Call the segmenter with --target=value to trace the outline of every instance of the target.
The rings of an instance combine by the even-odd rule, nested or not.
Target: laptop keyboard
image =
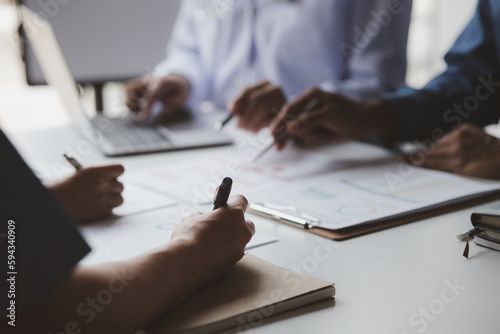
[[[157,129],[144,125],[136,123],[131,118],[106,118],[102,116],[97,116],[92,119],[93,125],[98,129],[100,129],[104,136],[116,147],[147,146],[155,146],[161,143],[168,142],[168,139],[160,133]],[[108,130],[103,132],[103,128]],[[105,122],[105,128],[102,122]]]

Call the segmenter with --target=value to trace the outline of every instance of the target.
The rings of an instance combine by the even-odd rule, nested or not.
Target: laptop
[[[50,23],[25,6],[21,6],[21,12],[26,35],[33,49],[42,71],[47,82],[56,88],[62,100],[64,106],[73,124],[107,156],[120,156],[186,149],[218,146],[232,144],[232,139],[224,134],[213,131],[213,125],[203,113],[195,113],[185,119],[166,126],[162,125],[148,126],[136,121],[130,112],[128,116],[112,118],[98,114],[91,119],[82,107],[76,83],[53,29]]]

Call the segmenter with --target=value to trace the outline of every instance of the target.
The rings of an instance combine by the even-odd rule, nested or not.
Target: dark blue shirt
[[[399,131],[399,140],[410,140],[428,138],[438,139],[443,133],[456,128],[463,123],[468,122],[481,126],[497,123],[500,115],[500,0],[479,0],[478,6],[474,16],[445,57],[447,68],[443,73],[432,80],[422,89],[418,90],[407,87],[392,93],[385,94],[384,98],[393,108]]]

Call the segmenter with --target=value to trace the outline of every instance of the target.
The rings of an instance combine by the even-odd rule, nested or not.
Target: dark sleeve
[[[1,293],[2,307],[5,313],[4,305],[14,299],[17,313],[41,299],[65,279],[72,269],[90,250],[73,223],[71,219],[54,197],[37,179],[4,134],[0,130],[0,216],[2,229],[0,233],[1,265],[2,282],[6,282],[7,278],[16,278],[13,286],[9,283]],[[13,288],[14,288],[14,298],[6,293]],[[14,262],[10,263],[12,267],[7,263],[9,254]]]
[[[498,8],[490,8],[497,6],[490,0],[480,0],[474,16],[446,56],[447,67],[446,71],[432,80],[423,89],[418,90],[407,87],[395,92],[384,95],[384,99],[391,105],[397,121],[400,139],[405,140],[432,138],[438,129],[446,132],[456,128],[465,122],[470,122],[480,126],[484,126],[498,122],[500,111],[500,63],[498,50],[499,44],[497,29],[499,19]]]

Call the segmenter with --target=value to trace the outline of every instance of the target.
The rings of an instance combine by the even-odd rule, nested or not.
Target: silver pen
[[[286,138],[289,134],[284,129],[280,134],[276,136],[274,140],[269,144],[258,151],[254,157],[253,156],[252,162],[256,162],[258,160],[268,151],[275,145],[279,142]],[[308,102],[304,108],[302,113],[301,114],[307,113],[309,112],[317,106],[319,102],[319,98],[314,98]]]

